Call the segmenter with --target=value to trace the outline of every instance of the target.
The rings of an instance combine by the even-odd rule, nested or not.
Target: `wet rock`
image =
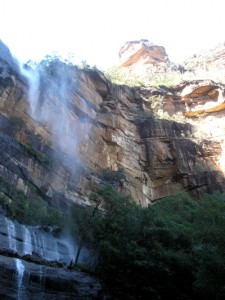
[[[103,289],[101,284],[95,279],[84,273],[78,272],[73,272],[60,268],[46,267],[23,261],[19,261],[14,258],[0,256],[0,272],[1,278],[0,287],[2,299],[16,299],[21,298],[25,300],[28,299],[40,299],[40,297],[44,299],[103,299],[102,294]],[[22,265],[22,273],[18,268]]]

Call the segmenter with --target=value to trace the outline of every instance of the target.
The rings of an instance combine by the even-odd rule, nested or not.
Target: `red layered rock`
[[[137,65],[157,65],[161,63],[165,63],[168,62],[168,58],[164,47],[155,45],[146,40],[142,39],[144,40],[126,42],[121,48],[119,52],[119,56],[121,61],[121,66],[123,67],[127,67]]]

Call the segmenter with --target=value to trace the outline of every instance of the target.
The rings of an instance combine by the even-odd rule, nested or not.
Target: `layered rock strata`
[[[191,192],[197,195],[215,190],[223,190],[224,178],[220,162],[223,151],[221,141],[211,140],[205,131],[203,137],[197,137],[198,125],[204,119],[188,120],[193,116],[192,112],[205,109],[202,105],[213,102],[217,104],[224,89],[214,83],[199,82],[192,85],[192,91],[186,91],[190,85],[186,83],[174,89],[139,88],[135,89],[111,84],[101,72],[95,69],[82,69],[59,62],[39,74],[38,84],[28,78],[25,73],[18,72],[18,67],[15,63],[12,69],[10,53],[7,53],[3,66],[7,73],[8,83],[1,83],[0,92],[0,129],[1,149],[0,174],[2,178],[29,196],[34,186],[38,194],[51,204],[68,209],[72,203],[90,204],[89,195],[102,183],[113,183],[121,192],[131,194],[134,200],[144,206],[158,199],[183,191]],[[159,117],[154,111],[155,100],[160,102],[160,110],[166,114]],[[219,113],[222,118],[224,112],[216,110],[212,113]],[[176,119],[177,115],[182,115],[182,120]]]

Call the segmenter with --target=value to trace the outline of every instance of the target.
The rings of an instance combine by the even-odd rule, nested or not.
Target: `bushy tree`
[[[208,195],[200,201],[194,201],[184,194],[166,198],[147,208],[143,208],[133,202],[131,198],[120,194],[110,186],[106,186],[95,192],[95,198],[101,200],[104,205],[105,213],[93,224],[94,246],[98,261],[97,271],[106,284],[110,287],[113,294],[120,299],[224,299],[225,293],[225,259],[224,248],[225,212],[224,195],[218,194]]]

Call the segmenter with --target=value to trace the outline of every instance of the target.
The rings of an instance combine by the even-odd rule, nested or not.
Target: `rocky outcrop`
[[[187,84],[182,91],[181,96],[182,96],[182,100],[185,104],[186,109],[185,116],[192,117],[197,116],[201,114],[206,115],[211,114],[215,112],[217,113],[221,111],[225,110],[225,106],[224,91],[222,86],[211,81],[197,81]]]
[[[129,41],[124,44],[121,48],[119,52],[120,64],[119,70],[124,78],[128,84],[134,82],[140,82],[149,85],[150,82],[160,81],[161,79],[170,74],[173,76],[180,73],[179,69],[174,63],[170,61],[168,57],[164,47],[155,45],[147,40],[143,39],[141,40],[133,41]]]
[[[119,52],[119,56],[121,61],[121,65],[122,67],[126,67],[134,65],[157,65],[161,63],[165,63],[169,60],[164,47],[155,45],[147,40],[143,39],[144,40],[133,41],[129,41],[124,44],[121,48]]]

